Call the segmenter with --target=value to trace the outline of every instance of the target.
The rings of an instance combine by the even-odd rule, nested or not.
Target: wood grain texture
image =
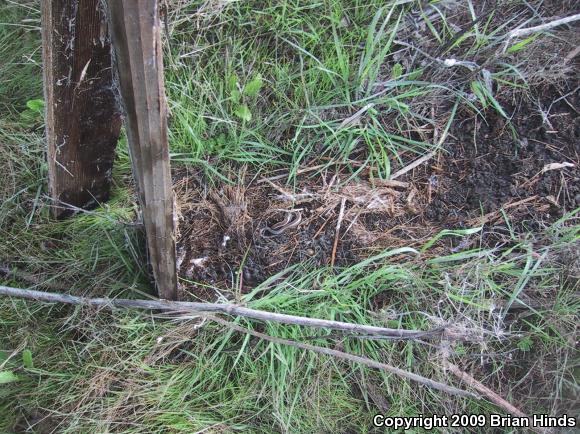
[[[46,112],[46,132],[48,145],[49,191],[55,203],[53,214],[57,217],[63,217],[73,212],[62,207],[63,203],[82,208],[92,208],[109,197],[112,165],[121,125],[121,114],[112,84],[113,80],[110,39],[108,34],[106,13],[100,0],[42,0],[42,31]]]
[[[149,259],[152,267],[160,298],[175,300],[177,296],[177,286],[173,210],[173,197],[167,134],[167,110],[164,87],[162,52],[160,37],[160,23],[157,0],[108,0],[111,31],[123,104],[125,112],[130,153],[142,208],[148,244]]]

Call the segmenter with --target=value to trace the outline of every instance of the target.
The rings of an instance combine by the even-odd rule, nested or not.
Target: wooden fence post
[[[149,256],[160,297],[174,301],[177,297],[177,287],[173,211],[173,197],[167,134],[167,109],[164,88],[162,49],[160,37],[160,22],[157,0],[108,0],[111,30],[121,93],[126,117],[127,133],[134,174],[139,193],[148,243]]]
[[[44,81],[46,108],[46,130],[48,146],[49,191],[54,201],[53,216],[63,217],[73,212],[62,203],[82,208],[91,208],[108,199],[114,154],[121,126],[121,118],[112,84],[111,50],[107,27],[106,13],[100,0],[42,0],[42,37],[44,68]]]

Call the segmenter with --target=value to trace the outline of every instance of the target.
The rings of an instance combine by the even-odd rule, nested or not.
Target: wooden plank
[[[160,298],[175,300],[177,296],[177,287],[173,211],[173,197],[167,134],[167,110],[164,88],[162,50],[160,35],[160,24],[157,0],[108,0],[111,28],[119,81],[127,125],[127,132],[134,173],[139,193],[148,243],[149,258],[152,266]]]
[[[108,35],[106,13],[100,0],[42,0],[42,31],[46,112],[46,131],[48,146],[48,169],[50,194],[54,201],[53,216],[63,217],[73,212],[62,207],[63,202],[82,208],[90,208],[109,198],[112,165],[121,125],[121,115],[113,88],[110,39]]]

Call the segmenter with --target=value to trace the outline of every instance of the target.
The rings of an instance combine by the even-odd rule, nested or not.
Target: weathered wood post
[[[150,259],[160,298],[175,300],[177,296],[177,287],[173,211],[173,197],[169,158],[167,131],[167,107],[165,98],[159,12],[157,0],[108,0],[112,37],[122,98],[126,117],[127,133],[134,174],[139,193],[148,243]]]
[[[173,198],[167,136],[167,111],[164,91],[162,53],[157,0],[108,0],[108,14],[103,0],[42,0],[42,31],[50,193],[55,202],[69,204],[81,208],[88,208],[108,199],[115,146],[119,135],[121,119],[115,92],[111,52],[110,29],[116,54],[118,77],[126,119],[130,151],[146,232],[149,256],[160,298],[175,300],[177,296],[177,286],[173,213]],[[57,205],[54,214],[58,217],[66,216],[70,211]]]
[[[100,0],[42,0],[42,37],[44,68],[44,83],[46,107],[46,130],[48,146],[49,190],[54,203],[53,216],[63,217],[71,213],[66,204],[82,208],[90,208],[109,198],[111,171],[121,125],[121,118],[113,88],[113,72],[111,66],[111,50],[107,27],[107,17]]]

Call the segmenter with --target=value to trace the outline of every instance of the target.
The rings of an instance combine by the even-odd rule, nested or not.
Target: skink
[[[301,223],[302,217],[300,211],[286,211],[287,215],[283,221],[275,224],[271,227],[266,227],[260,232],[263,237],[271,237],[279,235],[289,229],[297,227]]]

